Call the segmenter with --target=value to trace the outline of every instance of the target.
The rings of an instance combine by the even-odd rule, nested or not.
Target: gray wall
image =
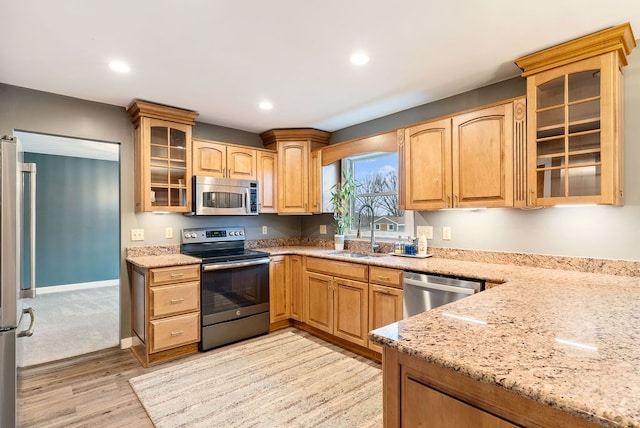
[[[36,254],[36,286],[41,287],[118,279],[119,275],[119,237],[116,232],[119,226],[119,162],[83,158],[32,153],[25,153],[24,161],[37,163],[37,199],[36,222],[37,237]],[[23,278],[28,279],[28,264],[23,265]],[[23,256],[28,259],[29,247],[23,245]],[[27,216],[22,223],[27,224]],[[24,227],[25,234],[29,231]]]
[[[550,208],[535,210],[503,209],[490,209],[475,211],[448,210],[415,212],[415,225],[433,225],[435,238],[428,243],[433,246],[496,251],[521,252],[570,256],[640,260],[640,121],[640,49],[636,49],[629,59],[629,65],[624,69],[625,79],[625,205],[621,207],[600,206],[592,207]],[[375,120],[334,132],[332,136],[332,142],[339,142],[369,135],[497,101],[525,94],[525,79],[517,78]],[[448,241],[441,240],[443,225],[452,228],[452,239]],[[305,223],[303,229],[315,233],[315,225]]]
[[[126,247],[148,245],[179,244],[179,229],[185,227],[199,227],[213,224],[228,225],[243,225],[247,227],[249,239],[289,237],[300,237],[300,221],[298,217],[270,215],[261,215],[257,217],[234,217],[190,218],[177,214],[138,214],[134,213],[133,180],[134,163],[133,156],[133,129],[128,114],[124,108],[0,83],[0,135],[10,135],[14,130],[18,130],[116,143],[120,144],[120,261],[119,270],[121,286],[120,294],[121,314],[121,338],[130,337],[130,314],[129,281],[124,256]],[[261,147],[261,140],[257,134],[196,122],[192,135],[197,137]],[[130,242],[130,232],[132,228],[145,228],[145,242]],[[164,239],[165,227],[174,227],[174,239]],[[261,234],[261,225],[268,225],[267,236]]]

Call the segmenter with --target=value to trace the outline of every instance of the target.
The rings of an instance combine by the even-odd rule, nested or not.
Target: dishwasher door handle
[[[403,281],[405,285],[410,285],[414,286],[428,290],[436,290],[455,293],[465,294],[470,295],[475,294],[475,290],[470,288],[453,286],[422,281],[414,280],[405,277]]]

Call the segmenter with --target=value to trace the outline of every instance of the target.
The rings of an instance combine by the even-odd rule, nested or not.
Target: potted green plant
[[[344,250],[344,233],[350,226],[351,221],[350,206],[350,202],[355,193],[355,177],[346,169],[342,171],[342,178],[340,182],[331,187],[330,192],[334,215],[335,225],[335,229],[334,242],[336,250]]]

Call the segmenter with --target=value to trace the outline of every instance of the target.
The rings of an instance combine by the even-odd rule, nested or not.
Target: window
[[[396,238],[400,235],[413,234],[413,216],[411,211],[406,212],[398,208],[398,153],[386,153],[374,153],[347,158],[342,161],[342,168],[352,172],[356,183],[356,193],[351,203],[352,223],[348,233],[355,235],[360,226],[361,237],[370,236],[372,220],[371,216],[373,210],[373,224],[376,237]]]

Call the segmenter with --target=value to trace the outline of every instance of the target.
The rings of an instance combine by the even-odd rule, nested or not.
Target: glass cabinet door
[[[181,129],[174,125],[168,126],[166,122],[160,121],[151,121],[150,132],[150,198],[151,206],[159,208],[166,207],[186,207],[187,201],[187,144],[188,134],[186,129]]]
[[[563,198],[597,196],[601,194],[601,89],[600,68],[593,68],[584,70],[562,74],[536,86],[535,91],[536,108],[535,112],[536,128],[536,192],[538,198]]]

